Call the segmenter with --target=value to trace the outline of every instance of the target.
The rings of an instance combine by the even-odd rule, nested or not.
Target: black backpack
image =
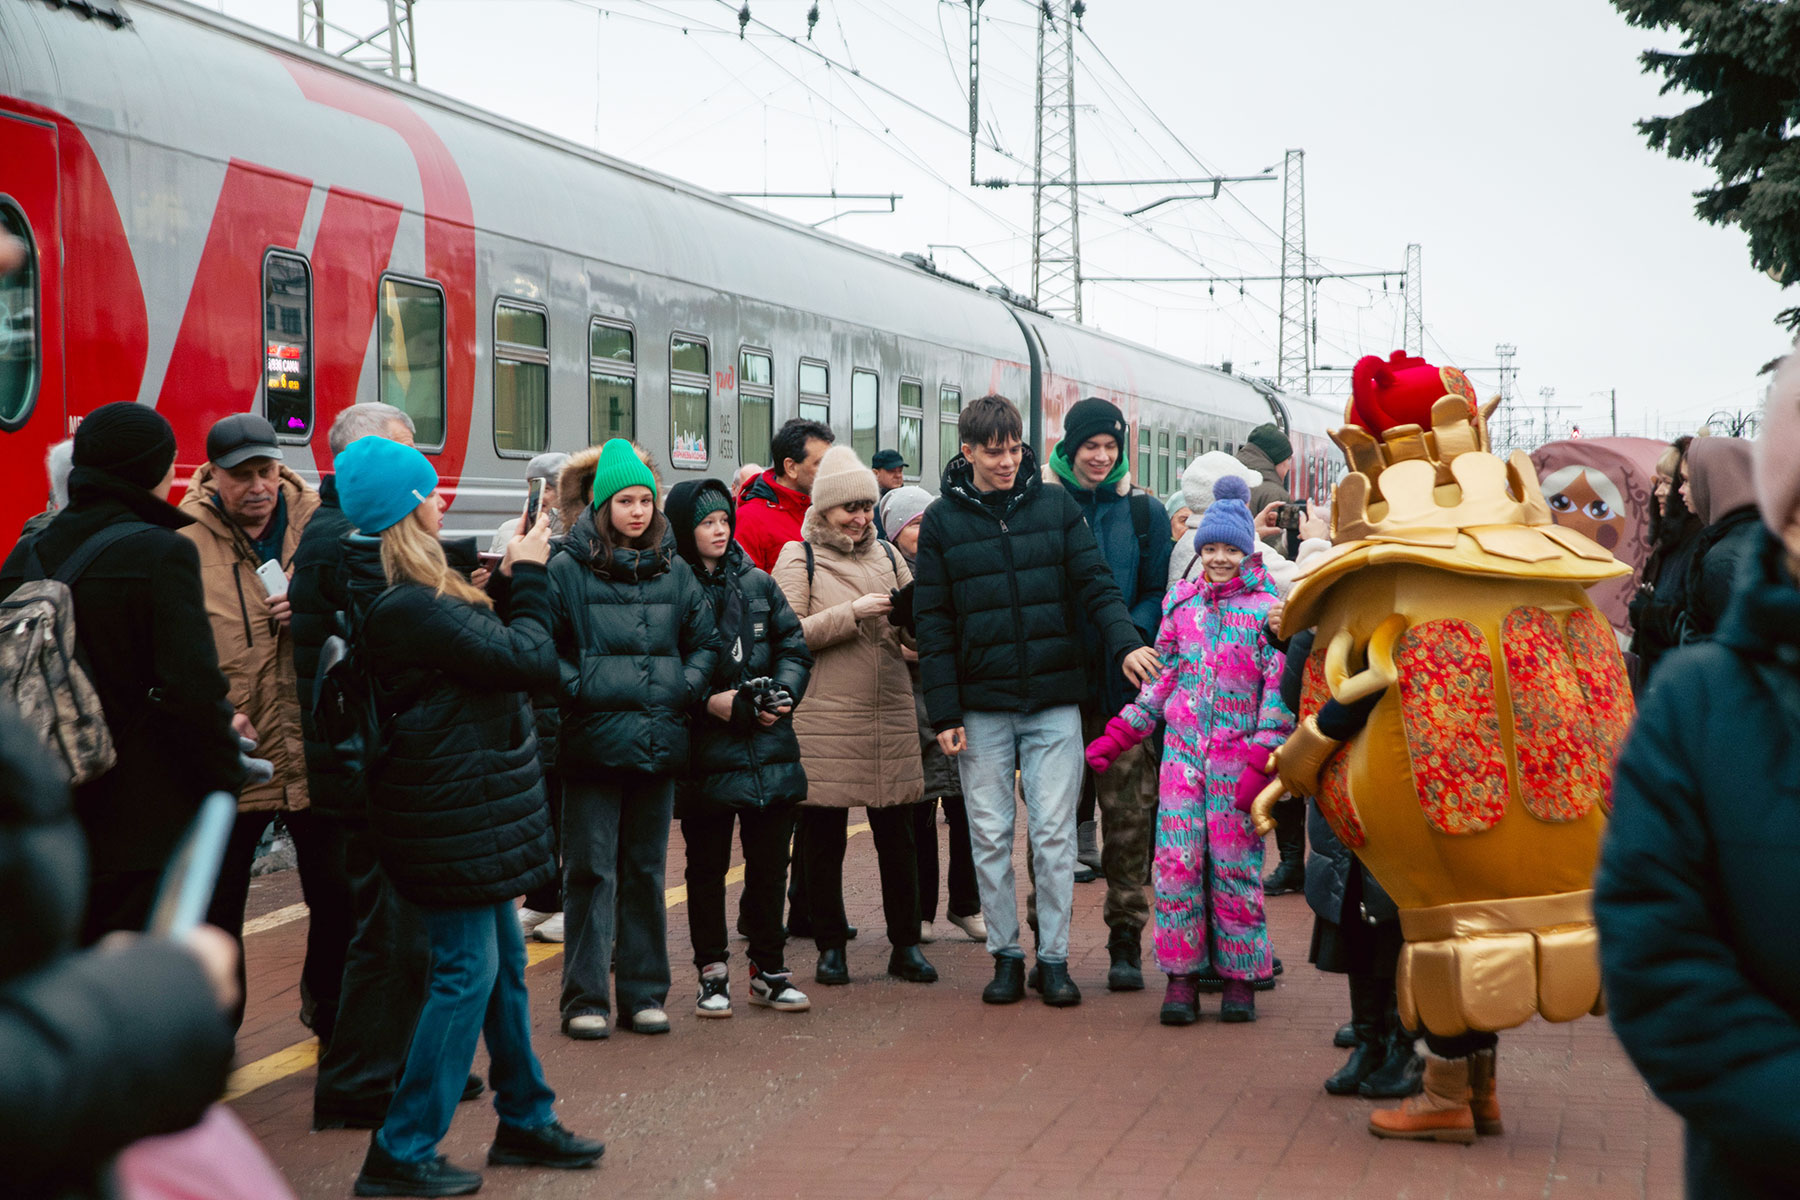
[[[334,614],[335,633],[326,638],[320,649],[311,714],[321,742],[351,782],[352,789],[366,803],[368,780],[387,749],[394,719],[416,701],[430,677],[401,693],[389,694],[380,687],[369,664],[363,636],[368,617],[390,593],[382,593],[362,613],[353,605]]]

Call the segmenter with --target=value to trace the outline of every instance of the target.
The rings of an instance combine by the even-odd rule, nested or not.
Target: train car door
[[[0,550],[10,549],[25,519],[43,508],[48,491],[43,461],[49,448],[66,436],[63,371],[61,231],[58,216],[58,134],[54,126],[0,111],[0,228],[25,242],[28,251],[25,265],[0,279],[0,476],[9,482],[0,492]]]

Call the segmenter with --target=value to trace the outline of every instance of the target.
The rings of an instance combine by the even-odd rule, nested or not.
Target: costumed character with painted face
[[[1461,1142],[1502,1131],[1494,1077],[1497,1034],[1534,1016],[1565,1022],[1602,1009],[1591,891],[1616,755],[1635,710],[1613,632],[1586,595],[1587,586],[1628,572],[1604,547],[1553,520],[1529,457],[1516,450],[1506,462],[1493,455],[1486,422],[1499,401],[1480,407],[1464,374],[1396,352],[1388,361],[1366,357],[1355,367],[1347,425],[1333,435],[1351,469],[1333,498],[1333,548],[1304,569],[1283,613],[1283,636],[1316,626],[1316,651],[1306,665],[1299,728],[1271,759],[1279,778],[1252,805],[1259,832],[1271,830],[1273,803],[1283,790],[1313,797],[1333,830],[1397,902],[1404,939],[1396,980],[1400,1016],[1409,1029],[1423,1029],[1428,1050],[1423,1092],[1396,1110],[1374,1112],[1369,1129],[1378,1136]]]

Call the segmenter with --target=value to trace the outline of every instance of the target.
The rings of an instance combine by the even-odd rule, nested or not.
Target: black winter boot
[[[1356,1095],[1360,1086],[1384,1063],[1387,1052],[1387,1042],[1384,1036],[1385,998],[1380,983],[1361,973],[1350,973],[1349,980],[1353,1016],[1352,1025],[1354,1040],[1350,1055],[1344,1066],[1325,1081],[1324,1088],[1331,1095]]]
[[[1357,1092],[1364,1097],[1382,1099],[1397,1099],[1417,1094],[1421,1089],[1425,1062],[1416,1052],[1414,1035],[1401,1024],[1394,998],[1394,981],[1381,981],[1384,1024],[1385,1057],[1381,1067],[1363,1081]]]
[[[1274,896],[1303,891],[1305,884],[1304,856],[1305,852],[1304,805],[1292,805],[1285,800],[1278,803],[1276,817],[1278,824],[1275,836],[1280,857],[1279,865],[1264,882],[1264,896]],[[1281,811],[1285,807],[1291,811]]]
[[[1025,988],[1025,967],[1022,959],[1005,955],[995,955],[994,979],[983,989],[982,999],[985,1003],[998,1005],[1015,1003],[1023,999]]]
[[[1145,988],[1141,965],[1141,943],[1138,936],[1116,933],[1109,940],[1108,947],[1111,963],[1107,979],[1107,988],[1111,991],[1139,991]]]
[[[1033,986],[1040,994],[1045,1004],[1054,1007],[1071,1007],[1081,1004],[1081,995],[1078,988],[1068,974],[1067,964],[1063,962],[1046,962],[1041,960],[1035,965]]]
[[[353,1185],[353,1194],[362,1197],[439,1197],[469,1195],[479,1190],[483,1181],[480,1174],[458,1168],[441,1155],[421,1163],[407,1163],[394,1159],[372,1138],[361,1170]]]

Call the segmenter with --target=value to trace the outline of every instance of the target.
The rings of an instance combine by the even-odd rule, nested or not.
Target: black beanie
[[[1261,425],[1252,430],[1246,441],[1264,451],[1273,465],[1278,465],[1294,456],[1289,437],[1276,425],[1271,423]]]
[[[1127,426],[1121,410],[1109,401],[1096,397],[1089,397],[1079,401],[1069,409],[1064,419],[1064,435],[1060,445],[1065,458],[1072,461],[1075,453],[1087,439],[1100,435],[1114,436],[1122,457],[1128,450]]]
[[[151,407],[133,402],[117,402],[103,405],[82,419],[73,438],[72,465],[100,470],[147,491],[161,483],[175,459],[177,449],[174,431],[167,419]]]

